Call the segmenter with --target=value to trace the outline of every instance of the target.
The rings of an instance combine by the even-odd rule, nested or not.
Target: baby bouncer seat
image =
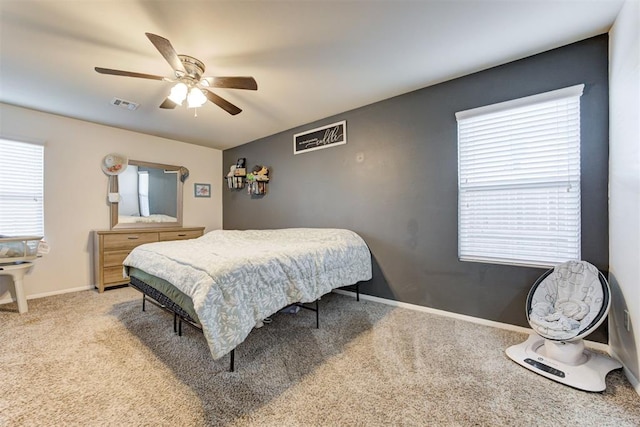
[[[584,261],[568,261],[545,272],[534,284],[527,297],[526,310],[528,321],[534,331],[525,342],[510,347],[505,351],[510,358],[524,367],[548,378],[576,388],[588,391],[604,391],[606,387],[605,378],[609,371],[623,367],[620,363],[607,356],[585,349],[583,338],[597,328],[605,319],[610,306],[610,289],[606,280],[596,267]]]

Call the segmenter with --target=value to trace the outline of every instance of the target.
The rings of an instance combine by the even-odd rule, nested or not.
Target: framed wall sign
[[[211,185],[209,184],[199,183],[195,183],[194,186],[194,193],[195,197],[211,197]]]
[[[347,140],[346,135],[346,120],[343,121],[324,126],[300,133],[295,134],[293,138],[294,154],[298,154],[336,146],[346,144]]]

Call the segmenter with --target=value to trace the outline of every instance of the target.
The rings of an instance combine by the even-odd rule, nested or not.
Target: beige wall
[[[44,184],[45,237],[50,246],[50,253],[35,261],[35,266],[24,280],[26,296],[36,297],[88,288],[94,286],[91,230],[109,229],[109,209],[106,199],[108,179],[99,166],[105,154],[113,152],[124,154],[131,159],[185,166],[190,170],[190,175],[185,183],[183,220],[184,226],[205,226],[207,231],[222,227],[222,151],[123,130],[7,105],[0,103],[0,136],[30,142],[42,142],[45,147]],[[197,183],[212,183],[212,197],[195,199],[193,195],[193,184]],[[0,276],[0,303],[8,302],[13,288],[7,276]]]
[[[640,377],[640,292],[640,124],[638,120],[640,113],[640,1],[628,0],[624,5],[610,33],[610,174],[609,178],[610,196],[609,212],[610,224],[610,274],[609,279],[612,289],[612,306],[609,318],[610,344],[612,352],[621,359],[636,389],[640,394],[640,386],[637,381]],[[624,325],[624,309],[630,313],[631,330],[627,331]]]

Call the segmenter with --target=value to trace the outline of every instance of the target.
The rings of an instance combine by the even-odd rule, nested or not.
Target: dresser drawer
[[[131,252],[128,250],[124,250],[120,251],[115,251],[105,252],[103,256],[103,264],[105,267],[116,266],[122,266],[122,263],[127,256]]]
[[[196,238],[202,236],[202,230],[183,230],[181,231],[163,231],[159,232],[159,241],[177,240],[190,239]]]
[[[120,266],[104,267],[103,272],[103,279],[105,284],[119,283],[124,283],[128,281],[128,278],[123,278],[123,267],[121,264]]]
[[[134,233],[112,234],[104,236],[104,244],[103,249],[104,251],[123,250],[130,250],[142,244],[154,242],[158,241],[158,232],[150,232],[148,233]]]

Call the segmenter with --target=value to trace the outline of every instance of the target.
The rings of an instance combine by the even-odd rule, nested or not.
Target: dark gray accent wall
[[[175,173],[165,173],[163,169],[157,168],[148,168],[140,167],[139,170],[146,170],[149,174],[149,210],[151,214],[163,214],[175,217],[177,216],[177,208],[176,204],[177,194],[177,179]]]
[[[608,161],[608,35],[602,35],[560,48],[353,110],[224,151],[223,158],[225,169],[235,163],[237,158],[246,156],[248,168],[261,163],[271,168],[271,181],[266,196],[252,197],[245,192],[223,189],[223,228],[228,229],[307,227],[331,227],[353,229],[366,240],[374,259],[374,278],[360,289],[366,294],[526,327],[525,302],[528,291],[543,269],[464,262],[457,259],[457,130],[455,112],[583,83],[585,88],[581,101],[582,209],[582,257],[604,271],[608,270],[608,220],[607,197]],[[293,156],[293,134],[342,120],[347,120],[347,144]],[[589,338],[606,342],[606,330],[600,330]]]

